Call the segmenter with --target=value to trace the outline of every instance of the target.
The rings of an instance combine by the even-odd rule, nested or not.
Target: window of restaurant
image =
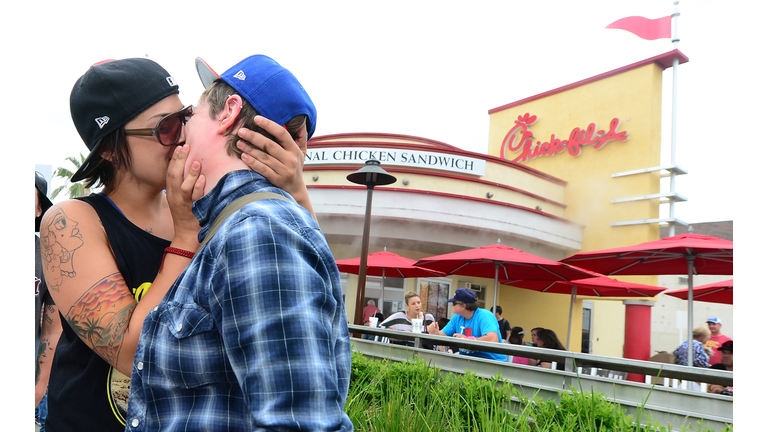
[[[372,276],[367,276],[366,280],[365,303],[370,299],[374,300],[378,308],[382,310],[382,314],[386,317],[394,313],[404,309],[405,279],[401,278],[387,276],[384,280],[385,282],[384,290],[382,293],[382,277]]]
[[[396,312],[404,309],[405,279],[386,276],[383,297],[381,287],[382,281],[382,277],[372,276],[366,276],[366,283],[364,304],[367,304],[368,300],[373,300],[378,308],[382,310],[382,314],[386,317]],[[340,273],[342,293],[345,304],[349,286],[349,273]],[[353,297],[352,301],[356,301]]]
[[[459,288],[465,288],[474,291],[477,297],[478,308],[485,309],[486,301],[486,296],[487,288],[486,286],[468,282],[460,281],[459,284]]]
[[[419,278],[417,285],[417,291],[422,301],[422,310],[426,313],[431,313],[436,319],[443,318],[449,318],[447,301],[451,292],[452,279],[448,278]]]

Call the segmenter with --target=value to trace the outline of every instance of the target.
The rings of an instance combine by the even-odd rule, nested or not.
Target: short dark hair
[[[522,345],[523,343],[523,336],[524,335],[520,334],[523,330],[521,327],[517,326],[513,327],[512,327],[510,336],[508,339],[509,343],[515,345]]]
[[[502,310],[501,306],[498,305],[497,304],[493,310],[493,312],[498,313],[500,315],[502,315]]]
[[[115,183],[117,171],[122,168],[127,169],[131,168],[131,156],[125,132],[125,127],[121,126],[120,128],[103,137],[101,143],[98,147],[98,151],[100,155],[106,155],[109,160],[102,158],[88,175],[84,177],[84,184],[85,188],[104,186],[104,193],[110,193],[116,185]]]
[[[438,325],[441,330],[448,324],[450,320],[449,319],[444,317],[441,317],[437,319]]]

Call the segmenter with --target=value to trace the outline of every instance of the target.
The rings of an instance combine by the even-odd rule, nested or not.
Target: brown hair
[[[408,304],[410,299],[414,297],[419,297],[417,296],[419,295],[412,291],[409,291],[405,293],[404,297],[406,305]]]
[[[117,171],[121,169],[129,169],[131,166],[131,156],[127,141],[124,125],[110,134],[103,137],[98,149],[99,154],[102,158],[95,167],[84,179],[84,188],[104,186],[103,193],[109,193],[116,185],[115,183]]]
[[[542,343],[542,348],[547,348],[559,350],[566,350],[562,344],[559,340],[555,333],[551,330],[547,329],[542,329],[537,331],[537,337]]]
[[[242,151],[237,148],[237,143],[240,139],[236,133],[236,129],[241,128],[246,128],[252,130],[261,134],[275,142],[276,138],[255,124],[254,117],[261,114],[243,97],[243,105],[232,129],[226,131],[229,135],[227,142],[227,155],[238,157],[242,156]],[[207,101],[209,105],[209,115],[211,119],[216,120],[218,114],[224,109],[226,102],[231,95],[241,95],[232,87],[222,80],[218,79],[207,88],[200,97],[200,101]],[[298,133],[302,127],[305,127],[308,119],[306,115],[298,115],[287,122],[284,126],[294,140],[298,138]]]

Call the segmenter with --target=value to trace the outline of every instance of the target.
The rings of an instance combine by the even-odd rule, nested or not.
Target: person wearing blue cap
[[[237,153],[236,131],[256,116],[255,125],[261,127],[267,118],[281,125],[294,137],[311,137],[316,125],[315,106],[294,75],[267,56],[249,56],[219,76],[204,65],[200,76],[206,88],[185,129],[191,160],[204,160],[201,174],[206,177],[205,195],[194,203],[193,210],[201,225],[202,246],[157,307],[147,315],[136,352],[127,416],[127,431],[227,430],[232,431],[277,430],[350,431],[354,428],[344,410],[351,373],[351,347],[339,272],[326,240],[313,216],[286,193],[244,165]]]
[[[722,358],[721,352],[719,349],[725,342],[732,341],[732,338],[726,335],[721,332],[722,324],[721,320],[717,317],[711,317],[706,321],[711,334],[710,339],[706,342],[705,346],[711,349],[713,353],[710,357],[710,364],[720,363]]]
[[[453,315],[447,325],[441,331],[436,322],[426,328],[429,333],[435,335],[450,336],[472,340],[501,343],[501,332],[495,316],[488,310],[477,307],[477,296],[474,291],[464,288],[458,288],[455,293],[454,297],[447,301],[453,304]],[[501,361],[506,361],[506,355],[481,351],[472,350],[461,348],[459,354]]]
[[[123,432],[126,426],[125,415],[134,355],[145,316],[163,297],[199,247],[200,224],[192,212],[192,202],[203,195],[205,179],[199,175],[200,161],[195,161],[185,177],[184,170],[188,148],[185,143],[184,125],[194,111],[181,103],[177,81],[156,62],[145,58],[102,61],[90,67],[76,82],[70,94],[70,109],[74,125],[90,152],[71,180],[85,182],[86,187],[103,186],[102,192],[58,203],[45,212],[40,223],[41,253],[46,283],[62,317],[62,333],[56,345],[48,383],[46,431],[94,431]],[[302,156],[300,149],[284,129],[273,122],[263,122],[262,128],[270,130],[282,145],[294,145],[293,153]],[[287,183],[301,179],[301,166],[296,166],[297,174],[288,169],[276,175]]]

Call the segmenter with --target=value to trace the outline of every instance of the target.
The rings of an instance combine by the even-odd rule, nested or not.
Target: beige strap
[[[281,195],[271,192],[258,192],[256,193],[248,194],[234,200],[223,209],[216,218],[210,228],[204,239],[201,243],[198,252],[208,243],[218,230],[223,223],[234,213],[249,203],[265,199],[279,199],[289,201],[289,199]]]

